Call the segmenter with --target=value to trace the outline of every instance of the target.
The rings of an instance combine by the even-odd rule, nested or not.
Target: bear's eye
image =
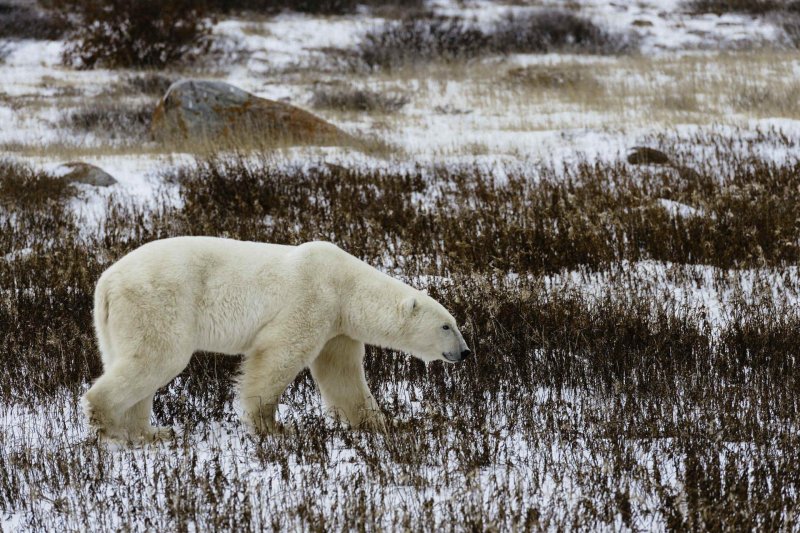
[[[446,330],[450,330],[450,326],[449,325],[445,325],[441,327],[443,328],[441,329]]]

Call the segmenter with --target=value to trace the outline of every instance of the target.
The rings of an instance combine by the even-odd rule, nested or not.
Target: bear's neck
[[[406,336],[402,313],[403,301],[414,293],[414,289],[397,280],[370,267],[369,275],[356,275],[349,279],[341,299],[342,304],[340,322],[341,333],[364,343],[397,350],[405,350],[404,343]]]

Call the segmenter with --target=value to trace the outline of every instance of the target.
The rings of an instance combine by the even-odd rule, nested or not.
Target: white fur
[[[94,319],[105,372],[82,398],[90,425],[107,437],[133,440],[152,439],[164,433],[150,424],[153,394],[183,370],[196,350],[245,355],[239,389],[246,420],[259,432],[276,432],[275,407],[282,392],[302,369],[309,366],[329,410],[355,427],[384,428],[384,418],[366,383],[362,364],[365,343],[406,351],[424,360],[457,360],[467,348],[451,314],[432,298],[378,271],[329,243],[311,242],[296,247],[205,237],[181,237],[151,242],[126,255],[102,274],[96,287]]]

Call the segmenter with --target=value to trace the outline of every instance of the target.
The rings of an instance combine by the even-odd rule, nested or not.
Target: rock
[[[286,103],[260,98],[227,83],[215,81],[189,79],[173,83],[159,102],[153,115],[151,131],[155,139],[162,141],[235,141],[240,138],[245,141],[252,139],[284,144],[350,145],[355,143],[355,139],[335,126],[309,112]]]
[[[658,150],[647,147],[633,147],[629,152],[627,159],[628,163],[638,165],[648,164],[667,165],[671,164],[670,158],[664,153]]]
[[[116,184],[117,180],[99,167],[83,162],[69,162],[61,165],[52,172],[53,175],[61,178],[68,182],[86,184],[101,187],[107,187]]]

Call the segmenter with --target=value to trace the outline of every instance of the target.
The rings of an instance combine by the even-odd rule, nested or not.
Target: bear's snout
[[[443,352],[442,355],[445,360],[449,362],[454,363],[463,361],[469,357],[472,353],[469,348],[464,348],[459,354],[458,352],[454,353],[447,353]]]

